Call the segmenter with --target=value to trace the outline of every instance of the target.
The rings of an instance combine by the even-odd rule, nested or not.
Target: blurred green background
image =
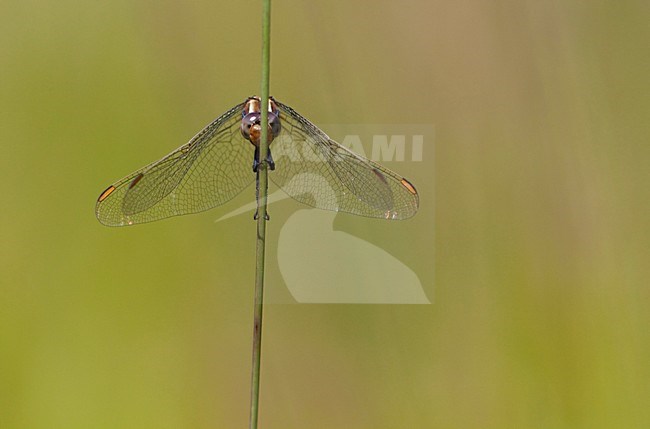
[[[334,226],[386,248],[418,274],[433,305],[269,305],[265,311],[260,425],[265,428],[636,428],[650,427],[650,321],[648,208],[650,109],[649,67],[650,9],[644,1],[522,1],[431,1],[321,2],[277,1],[273,4],[271,93],[317,123],[434,124],[436,135],[420,161],[404,172],[421,190],[421,210],[412,221],[390,223],[339,215]],[[248,214],[216,224],[212,222],[238,205],[122,230],[105,228],[93,216],[95,198],[110,183],[181,145],[217,115],[259,90],[260,4],[256,1],[228,2],[118,1],[108,2],[4,0],[0,5],[0,182],[2,186],[0,221],[0,428],[247,428],[255,227]],[[284,215],[273,213],[268,240],[276,238]],[[273,247],[270,243],[269,269],[274,270]]]

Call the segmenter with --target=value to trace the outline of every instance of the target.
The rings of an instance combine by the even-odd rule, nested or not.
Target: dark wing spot
[[[98,199],[98,202],[102,202],[104,200],[116,189],[115,187],[111,185],[106,190],[101,193]]]
[[[417,192],[414,186],[407,180],[403,178],[401,181],[401,183],[411,194],[416,195],[417,195]]]
[[[129,186],[129,189],[132,189],[143,177],[144,176],[143,173],[140,173],[133,179]]]

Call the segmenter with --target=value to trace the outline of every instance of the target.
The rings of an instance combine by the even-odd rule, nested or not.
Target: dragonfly
[[[260,160],[261,118],[261,98],[253,95],[224,113],[205,127],[187,143],[159,160],[139,169],[106,188],[99,196],[95,210],[97,219],[106,226],[125,226],[150,222],[174,216],[201,212],[224,204],[234,198],[255,181],[259,198],[259,173],[262,162],[268,165],[270,180],[295,200],[312,207],[374,218],[407,219],[415,215],[419,206],[419,196],[413,184],[405,178],[377,163],[355,153],[333,140],[317,127],[290,107],[270,97],[268,103],[268,132],[269,150],[265,160]],[[328,198],[315,198],[326,194]]]

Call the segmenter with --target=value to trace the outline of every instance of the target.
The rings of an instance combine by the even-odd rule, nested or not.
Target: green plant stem
[[[254,302],[254,320],[251,380],[251,402],[249,428],[256,429],[258,420],[260,377],[262,328],[263,314],[263,293],[265,265],[265,243],[267,208],[268,182],[268,166],[266,161],[268,150],[268,108],[270,64],[270,16],[271,0],[263,0],[262,27],[262,64],[261,95],[261,132],[259,156],[260,163],[259,170],[259,185],[256,251],[256,268]]]

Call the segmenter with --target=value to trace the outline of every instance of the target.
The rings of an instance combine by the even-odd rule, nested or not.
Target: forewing
[[[255,180],[250,168],[253,156],[250,144],[244,140],[239,131],[243,103],[234,107],[208,125],[187,143],[160,160],[138,170],[109,187],[100,196],[96,205],[96,216],[102,224],[110,226],[121,226],[149,222],[173,216],[199,212],[221,205],[232,199]]]
[[[272,142],[272,151],[277,168],[269,174],[270,179],[297,201],[322,209],[345,212],[374,218],[405,219],[411,217],[416,213],[419,203],[417,191],[409,181],[388,169],[349,150],[333,140],[309,121],[287,106],[276,101],[280,114],[282,129],[279,136]]]

